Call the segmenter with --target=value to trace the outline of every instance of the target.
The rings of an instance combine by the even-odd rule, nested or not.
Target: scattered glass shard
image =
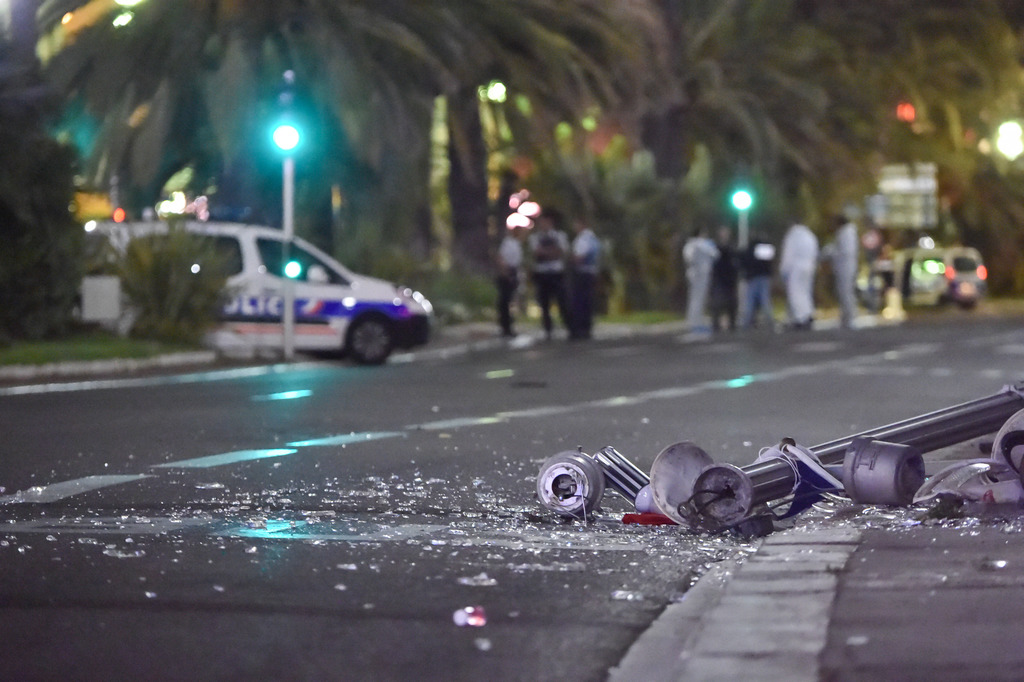
[[[985,559],[980,566],[981,570],[990,571],[995,571],[1003,569],[1007,567],[1009,563],[1005,560],[991,559]]]
[[[497,585],[497,580],[489,577],[486,573],[482,573],[471,577],[460,577],[457,582],[461,585],[481,587],[488,587]]]
[[[643,601],[644,595],[640,592],[625,590],[614,590],[611,595],[612,600],[619,601]]]
[[[113,548],[108,548],[103,551],[104,555],[119,559],[132,558],[139,558],[145,556],[145,552],[142,550],[124,551]]]

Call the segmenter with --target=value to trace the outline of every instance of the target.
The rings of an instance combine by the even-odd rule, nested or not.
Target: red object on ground
[[[652,525],[677,525],[676,522],[667,516],[659,513],[647,512],[649,513],[628,513],[624,514],[622,521],[625,524]]]

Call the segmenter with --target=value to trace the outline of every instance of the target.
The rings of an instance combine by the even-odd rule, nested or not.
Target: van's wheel
[[[386,319],[378,317],[364,317],[355,321],[348,332],[346,350],[357,363],[373,365],[383,363],[390,354],[394,343],[391,325]]]

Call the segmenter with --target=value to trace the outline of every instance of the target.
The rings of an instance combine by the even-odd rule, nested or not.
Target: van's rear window
[[[965,256],[958,256],[953,259],[953,267],[956,272],[963,272],[967,273],[976,271],[979,263],[973,257]]]

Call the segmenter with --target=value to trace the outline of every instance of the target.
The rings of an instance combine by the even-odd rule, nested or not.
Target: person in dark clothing
[[[718,255],[712,267],[709,307],[714,332],[721,331],[724,316],[728,331],[735,331],[738,302],[738,281],[739,271],[737,254],[731,243],[731,231],[728,226],[719,227],[717,241]]]
[[[565,265],[570,245],[565,233],[557,229],[555,222],[561,216],[555,210],[548,210],[536,218],[536,226],[527,239],[532,262],[532,278],[538,304],[541,310],[543,326],[546,338],[550,340],[553,334],[552,303],[556,305],[567,329],[571,329],[567,295],[565,284]]]
[[[746,329],[756,325],[758,313],[762,312],[770,329],[774,324],[774,314],[771,297],[771,284],[776,250],[775,246],[756,234],[741,257],[741,263],[746,283],[746,301],[741,326]]]
[[[592,338],[595,288],[600,267],[601,242],[594,232],[584,220],[577,218],[573,223],[575,237],[571,244],[572,268],[571,316],[570,340],[583,340]]]

